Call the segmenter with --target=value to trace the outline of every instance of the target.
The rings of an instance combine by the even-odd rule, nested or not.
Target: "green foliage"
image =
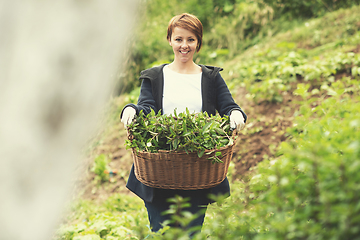
[[[341,51],[336,52],[324,53],[321,57],[315,57],[308,59],[305,52],[299,50],[298,52],[292,51],[280,54],[275,58],[266,59],[262,58],[250,60],[246,62],[243,62],[238,65],[239,71],[238,79],[244,79],[243,81],[246,85],[249,92],[248,97],[257,102],[261,101],[282,102],[283,99],[282,94],[287,91],[291,90],[293,86],[291,84],[300,80],[311,82],[315,88],[320,82],[324,87],[318,90],[325,90],[327,84],[331,84],[334,80],[334,75],[342,73],[351,73],[356,77],[358,74],[358,68],[360,65],[360,56],[352,52],[345,53]]]
[[[320,104],[316,108],[307,107],[301,108],[296,120],[297,125],[289,131],[294,138],[288,143],[284,142],[280,150],[283,154],[279,159],[273,161],[271,166],[259,166],[259,175],[255,176],[249,186],[257,197],[255,203],[260,202],[264,205],[259,213],[264,216],[264,221],[263,227],[267,226],[269,230],[264,236],[271,235],[279,239],[289,238],[320,239],[356,239],[360,232],[358,215],[360,210],[359,205],[360,199],[357,193],[359,178],[356,173],[360,170],[359,158],[360,154],[359,148],[360,130],[359,113],[360,106],[359,97],[353,99],[346,95],[319,100]],[[308,105],[312,104],[314,100],[310,99]],[[271,216],[265,217],[271,211]]]
[[[162,150],[183,152],[197,152],[199,157],[202,157],[206,150],[215,150],[233,143],[232,132],[230,128],[228,116],[221,117],[218,115],[210,116],[206,113],[190,113],[187,108],[186,112],[177,114],[175,109],[174,115],[162,115],[160,111],[157,115],[153,110],[147,115],[141,111],[133,122],[127,127],[131,138],[126,141],[127,148],[134,148],[138,151],[155,152]],[[218,151],[215,156],[208,158],[220,162]]]
[[[228,49],[228,53],[227,57],[233,57],[243,49],[247,48],[250,45],[254,44],[254,38],[262,38],[261,34],[266,34],[261,31],[263,27],[271,22],[273,18],[273,12],[271,8],[259,1],[242,0],[232,5],[232,13],[224,17],[213,20],[214,22],[212,29],[205,35],[206,42],[212,50],[210,53],[207,53],[210,57],[220,49]],[[204,54],[201,54],[201,61],[210,61],[211,59],[205,57]]]
[[[188,239],[188,237],[192,232],[200,230],[200,227],[195,227],[189,228],[188,225],[199,216],[202,212],[196,214],[192,214],[191,212],[184,210],[191,206],[188,202],[189,198],[183,198],[179,196],[176,196],[167,200],[171,203],[169,210],[166,211],[162,214],[167,214],[171,216],[170,219],[164,222],[164,226],[166,227],[170,224],[175,227],[171,228],[167,228],[161,233],[166,236],[164,239]]]
[[[140,199],[120,194],[114,194],[104,201],[100,203],[92,202],[88,200],[79,200],[73,203],[70,207],[71,216],[69,215],[68,224],[64,224],[59,228],[53,239],[70,240],[95,239],[112,239],[110,240],[121,239],[127,240],[134,239],[144,239],[149,234],[150,230],[146,226],[147,219],[146,212]]]
[[[108,176],[105,172],[105,170],[108,170],[108,164],[110,161],[110,160],[105,154],[101,154],[95,158],[94,161],[93,165],[91,169],[91,172],[94,172],[96,175],[94,181],[100,183],[105,181],[108,180]]]
[[[284,0],[264,0],[264,2],[271,6],[275,11],[276,15],[280,15],[285,14],[290,18],[307,18],[323,16],[324,14],[328,12],[337,10],[341,8],[348,8],[354,5],[360,4],[360,0],[349,0],[345,1],[329,0],[294,0],[290,1]]]

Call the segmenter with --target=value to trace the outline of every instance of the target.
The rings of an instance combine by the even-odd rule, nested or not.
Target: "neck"
[[[169,63],[169,68],[174,71],[179,73],[186,74],[191,74],[200,73],[201,71],[201,67],[194,63],[193,61],[184,63],[175,61],[173,61],[170,65]]]

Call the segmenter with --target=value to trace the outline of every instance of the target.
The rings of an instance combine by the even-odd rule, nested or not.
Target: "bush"
[[[265,161],[259,164],[257,171],[248,182],[239,182],[232,188],[237,199],[232,199],[223,204],[221,208],[213,208],[204,228],[203,234],[196,239],[204,239],[205,234],[211,235],[211,239],[309,239],[360,239],[360,184],[360,174],[360,122],[359,117],[360,99],[358,91],[356,97],[345,93],[328,98],[318,99],[311,98],[304,101],[304,105],[299,111],[293,128],[289,130],[292,141],[282,143],[280,151],[281,156],[276,159]],[[300,84],[298,94],[307,97],[307,88]],[[339,91],[346,92],[340,81],[336,87]],[[222,231],[220,226],[226,227],[226,232]],[[319,104],[314,108],[310,107],[315,103]]]
[[[341,8],[347,8],[356,5],[360,4],[360,0],[350,0],[346,1],[330,0],[294,0],[290,1],[286,0],[263,0],[270,6],[275,10],[276,16],[279,16],[285,14],[291,19],[298,18],[307,18],[323,16],[325,13],[337,10]]]

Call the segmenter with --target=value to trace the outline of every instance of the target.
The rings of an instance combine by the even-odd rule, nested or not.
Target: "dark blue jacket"
[[[240,107],[235,103],[227,86],[220,74],[221,68],[210,66],[200,65],[202,69],[201,92],[202,90],[202,111],[206,112],[210,115],[215,115],[217,111],[221,116],[228,115],[234,110],[240,110],[242,113],[246,122],[247,117]],[[133,104],[129,104],[124,107],[130,106],[136,109],[137,115],[142,109],[145,114],[149,114],[152,108],[157,113],[160,109],[163,114],[162,108],[163,88],[164,84],[163,73],[163,68],[166,64],[165,64],[142,71],[140,78],[142,81],[140,94],[137,105]],[[136,178],[134,172],[134,166],[133,164],[126,187],[145,201],[152,202],[154,194],[153,188],[145,185]],[[222,194],[230,194],[230,189],[227,177],[223,182],[213,188],[202,190],[206,194],[210,193],[215,195]]]

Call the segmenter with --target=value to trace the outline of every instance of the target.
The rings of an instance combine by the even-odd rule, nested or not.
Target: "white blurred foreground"
[[[0,240],[35,240],[50,239],[59,221],[65,202],[69,197],[72,181],[75,176],[75,167],[79,163],[81,150],[96,125],[98,117],[111,92],[125,46],[126,37],[130,34],[136,11],[137,1],[131,0],[94,0],[88,1],[76,0],[47,1],[43,0],[2,0],[0,4]]]

